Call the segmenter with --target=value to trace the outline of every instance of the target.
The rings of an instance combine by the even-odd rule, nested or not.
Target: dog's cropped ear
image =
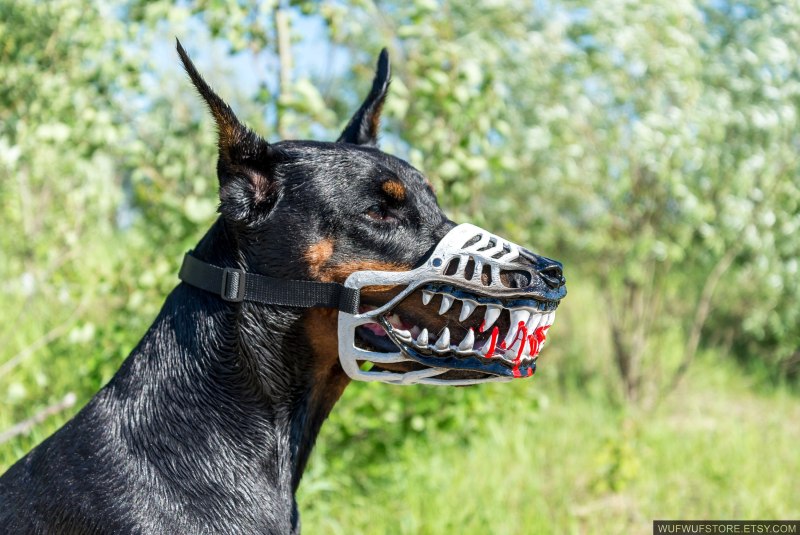
[[[201,76],[179,41],[176,39],[176,48],[185,69],[193,84],[210,109],[217,125],[219,153],[217,171],[220,184],[220,212],[232,219],[245,220],[255,207],[264,207],[275,200],[277,187],[273,178],[274,151],[268,142],[241,123],[232,110],[210,87]]]
[[[380,123],[380,115],[387,93],[390,82],[390,65],[388,52],[385,47],[380,53],[377,64],[377,68],[370,93],[344,129],[337,142],[342,142],[376,147]]]

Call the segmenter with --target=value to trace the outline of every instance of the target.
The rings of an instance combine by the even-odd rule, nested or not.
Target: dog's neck
[[[248,303],[234,304],[182,283],[168,298],[157,320],[113,383],[126,382],[126,394],[131,386],[140,398],[127,400],[134,405],[130,422],[146,439],[164,447],[166,455],[153,455],[150,460],[169,478],[174,476],[176,485],[195,493],[200,488],[219,486],[215,491],[248,495],[236,499],[246,508],[248,501],[267,500],[270,504],[252,503],[254,510],[269,508],[271,515],[291,514],[293,526],[297,515],[294,495],[320,427],[349,381],[338,363],[335,340],[336,311],[288,309]],[[223,223],[217,222],[193,251],[198,258],[224,267],[240,264]],[[135,381],[156,376],[153,384],[135,386]],[[185,463],[190,477],[182,481],[188,473],[175,470],[176,463]],[[147,410],[146,422],[137,417]]]

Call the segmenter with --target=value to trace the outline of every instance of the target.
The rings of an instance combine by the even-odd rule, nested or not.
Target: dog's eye
[[[366,215],[371,218],[377,220],[384,220],[388,218],[388,213],[385,207],[379,204],[374,204],[368,208],[365,212]]]

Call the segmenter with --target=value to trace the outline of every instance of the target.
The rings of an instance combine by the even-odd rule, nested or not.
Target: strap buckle
[[[220,294],[223,300],[231,302],[239,302],[243,301],[245,292],[245,271],[237,268],[224,268],[222,276]]]

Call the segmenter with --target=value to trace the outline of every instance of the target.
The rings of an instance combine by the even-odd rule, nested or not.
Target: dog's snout
[[[562,266],[559,262],[542,257],[537,268],[538,273],[547,286],[553,289],[557,289],[564,286],[566,282],[563,272]]]
[[[521,256],[529,262],[529,266],[533,268],[541,281],[545,286],[551,290],[555,290],[565,294],[564,288],[566,284],[566,280],[563,273],[563,265],[558,261],[538,255],[522,247],[521,252]]]
[[[510,271],[505,271],[501,273],[501,280],[506,287],[514,289],[523,289],[528,288],[531,284],[531,276],[527,271],[519,270],[514,270]]]

